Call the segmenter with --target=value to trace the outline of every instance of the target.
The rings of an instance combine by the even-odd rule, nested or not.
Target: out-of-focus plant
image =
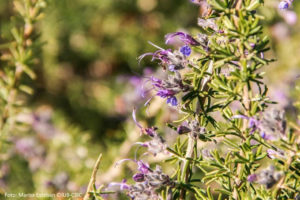
[[[188,10],[193,6],[182,2],[174,3],[169,0],[160,2],[159,8],[156,0],[137,0],[121,1],[101,0],[101,2],[93,0],[74,0],[71,5],[66,1],[52,0],[45,11],[45,17],[39,27],[42,33],[42,40],[47,42],[43,49],[43,67],[38,76],[39,89],[32,102],[37,103],[42,99],[64,113],[69,120],[80,125],[83,130],[89,129],[97,141],[109,146],[118,142],[117,146],[125,139],[123,135],[119,133],[126,118],[126,100],[123,99],[124,85],[119,83],[117,78],[132,72],[141,73],[142,69],[136,65],[136,55],[149,50],[151,46],[143,45],[144,40],[158,41],[167,30],[190,26],[194,20],[193,15],[181,11]],[[179,19],[186,19],[178,23]],[[195,15],[197,10],[192,10]],[[149,62],[149,66],[155,66]]]
[[[34,92],[28,83],[29,79],[34,80],[36,76],[33,69],[38,61],[37,59],[40,52],[41,43],[38,39],[39,35],[35,30],[35,25],[37,22],[43,15],[42,11],[46,4],[45,0],[14,0],[13,2],[15,10],[18,14],[14,21],[15,21],[14,26],[11,30],[12,37],[7,43],[1,44],[1,75],[0,88],[1,86],[0,95],[0,108],[1,112],[0,117],[0,133],[3,141],[4,135],[8,134],[14,130],[17,123],[17,117],[20,111],[24,109],[24,94],[30,95]]]
[[[194,36],[181,32],[177,32],[166,35],[166,44],[180,44],[178,49],[165,49],[151,43],[157,50],[153,53],[147,53],[140,56],[139,61],[150,55],[154,61],[156,59],[169,76],[165,79],[160,79],[153,76],[147,78],[144,87],[153,96],[146,102],[147,106],[153,98],[161,97],[181,114],[183,117],[166,125],[178,133],[177,142],[172,145],[167,144],[163,136],[156,127],[144,127],[136,117],[136,110],[133,111],[133,119],[139,129],[149,140],[145,142],[135,143],[148,150],[146,154],[155,156],[163,154],[169,157],[166,161],[169,169],[173,168],[174,173],[169,175],[163,171],[160,162],[155,168],[136,156],[134,159],[125,159],[118,162],[118,166],[126,161],[135,163],[137,167],[137,173],[132,176],[133,184],[124,181],[110,183],[107,190],[113,191],[116,186],[120,191],[125,191],[130,198],[142,200],[151,199],[240,199],[284,199],[299,198],[300,177],[299,140],[299,128],[289,126],[285,117],[284,111],[272,108],[273,101],[267,96],[268,88],[263,79],[263,68],[272,61],[263,55],[269,50],[269,38],[263,35],[261,21],[265,18],[256,11],[264,4],[263,0],[217,0],[197,1],[191,1],[200,6],[202,10],[198,23],[201,32]],[[104,198],[101,187],[91,198]],[[290,6],[292,1],[285,1],[289,6],[279,4],[279,9],[286,9]]]
[[[92,153],[84,145],[88,143],[90,137],[87,132],[82,130],[76,126],[69,124],[58,112],[54,113],[51,107],[47,106],[40,106],[36,109],[28,106],[27,101],[34,92],[34,82],[38,77],[38,71],[37,66],[41,67],[41,60],[42,44],[40,37],[39,21],[43,16],[44,9],[46,5],[46,1],[42,0],[15,0],[10,2],[16,12],[11,17],[8,27],[12,27],[10,34],[7,34],[1,24],[1,47],[0,92],[0,124],[1,143],[0,164],[0,199],[5,198],[5,192],[12,193],[32,193],[46,191],[51,195],[60,192],[79,192],[86,181],[84,177],[83,169],[91,168],[94,161],[92,158],[87,157],[87,152]],[[74,177],[80,172],[83,177]]]

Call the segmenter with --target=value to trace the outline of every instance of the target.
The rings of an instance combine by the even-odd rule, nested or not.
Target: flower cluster
[[[179,72],[175,71],[174,74],[175,75],[169,75],[167,80],[161,80],[154,77],[151,77],[150,79],[152,87],[152,89],[156,91],[156,96],[158,96],[162,98],[166,98],[167,99],[167,103],[173,105],[171,106],[176,106],[179,104],[178,103],[176,96],[174,96],[181,92],[186,92],[189,88],[188,86],[183,84],[181,76]]]
[[[144,161],[136,161],[134,160],[138,166],[138,173],[134,174],[132,178],[135,182],[135,184],[133,185],[128,185],[126,180],[125,179],[120,183],[110,183],[108,187],[119,186],[121,191],[124,190],[128,191],[128,195],[133,199],[138,200],[146,200],[151,199],[156,200],[160,199],[156,192],[157,189],[168,186],[173,187],[175,183],[171,180],[169,176],[163,173],[161,167],[157,165],[155,170],[151,169],[148,164],[143,162]],[[126,160],[119,161],[122,162],[129,159],[124,159]]]
[[[167,67],[173,71],[176,70],[183,69],[188,64],[187,57],[191,55],[192,49],[191,51],[191,46],[199,46],[200,44],[198,41],[188,34],[187,34],[183,32],[174,32],[176,33],[171,33],[166,35],[165,40],[166,40],[166,44],[169,44],[174,38],[178,37],[180,40],[184,45],[180,47],[179,52],[178,50],[164,49],[150,42],[154,47],[158,48],[157,52],[151,53],[146,53],[142,55],[138,58],[139,62],[146,56],[152,56],[152,60],[159,60],[160,63],[164,68]]]
[[[205,127],[200,127],[199,122],[196,120],[194,120],[190,122],[186,125],[181,125],[177,127],[177,133],[181,135],[181,134],[190,133],[191,133],[191,134],[194,138],[198,138],[200,134],[205,134],[206,130]]]
[[[159,153],[164,153],[166,149],[166,145],[167,146],[165,141],[157,132],[156,133],[157,129],[156,127],[146,128],[142,127],[142,125],[137,121],[135,111],[135,109],[132,114],[133,118],[134,121],[139,128],[140,128],[141,132],[147,135],[151,138],[151,140],[143,143],[141,142],[136,143],[140,145],[143,147],[147,147],[149,152],[155,156]]]
[[[129,187],[129,195],[132,199],[136,199],[143,200],[151,199],[155,200],[159,198],[155,190],[163,186],[169,186],[173,187],[174,183],[175,182],[172,182],[168,175],[164,174],[160,166],[156,166],[156,170],[151,170],[150,167],[148,172],[143,174],[142,173],[136,174],[133,178],[137,183],[134,185]]]
[[[278,182],[282,176],[282,173],[275,170],[274,166],[270,166],[267,168],[262,170],[258,173],[256,174],[252,174],[248,176],[248,181],[251,182],[255,182],[264,185],[268,189],[272,188]]]
[[[265,112],[261,115],[259,119],[256,117],[249,117],[242,115],[237,115],[232,118],[241,118],[247,120],[248,120],[248,128],[250,129],[250,133],[252,134],[256,131],[258,131],[263,139],[270,140],[277,140],[282,138],[285,137],[286,128],[286,124],[285,115],[283,111],[274,109],[273,110],[269,110]]]

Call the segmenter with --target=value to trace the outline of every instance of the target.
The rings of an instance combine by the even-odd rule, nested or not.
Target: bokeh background
[[[39,61],[34,69],[37,74],[37,80],[31,83],[35,91],[34,95],[28,98],[27,102],[31,115],[23,116],[31,126],[12,134],[11,143],[6,143],[6,152],[0,162],[0,186],[2,197],[4,192],[21,192],[28,193],[43,192],[47,193],[58,192],[85,192],[94,163],[99,153],[103,154],[97,181],[97,185],[120,181],[126,177],[130,177],[135,166],[131,162],[115,167],[117,161],[124,158],[134,158],[136,147],[132,144],[142,140],[131,118],[131,112],[135,106],[139,111],[138,119],[145,124],[158,126],[170,143],[176,134],[164,126],[166,122],[177,118],[172,109],[159,99],[155,99],[147,110],[142,104],[148,99],[141,96],[141,87],[146,77],[155,74],[162,77],[161,69],[147,59],[138,64],[137,57],[143,53],[156,50],[147,42],[150,41],[165,48],[164,35],[170,32],[184,30],[194,34],[197,33],[197,25],[198,7],[186,0],[49,0],[43,20],[38,24],[38,30],[41,34],[40,40],[44,42]],[[270,46],[272,50],[264,56],[277,59],[277,61],[266,67],[265,79],[270,85],[269,97],[279,102],[278,106],[285,109],[292,119],[296,112],[293,104],[300,95],[294,90],[300,75],[300,19],[300,3],[296,0],[292,9],[287,12],[279,12],[277,8],[278,0],[266,0],[266,7],[259,11],[267,17],[264,23],[264,30],[271,40]],[[1,43],[8,38],[14,14],[12,2],[8,0],[1,0],[0,5],[0,13]],[[163,158],[154,158],[153,163]]]

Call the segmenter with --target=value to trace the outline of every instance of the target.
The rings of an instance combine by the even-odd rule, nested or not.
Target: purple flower
[[[177,106],[177,98],[175,101],[175,95],[180,92],[184,92],[188,90],[190,88],[186,86],[183,83],[181,76],[179,72],[175,71],[175,73],[171,75],[169,75],[167,80],[159,81],[161,82],[156,82],[152,81],[153,90],[154,88],[157,92],[156,91],[156,95],[161,97],[164,98],[168,98],[172,97],[172,99],[167,100],[174,105],[176,104]]]
[[[162,85],[163,81],[153,76],[151,77],[150,78],[150,79],[152,86],[159,88],[162,88]]]
[[[126,159],[121,159],[123,160],[119,160],[115,165],[116,166],[121,164],[126,161],[132,161],[136,163],[138,167],[137,166],[138,171],[139,171],[144,174],[146,174],[150,171],[151,171],[149,164],[145,163],[144,162],[140,160]]]
[[[247,181],[251,183],[257,180],[257,175],[255,174],[251,174],[247,177]]]
[[[174,96],[170,97],[167,99],[167,104],[171,104],[173,106],[177,106],[178,104],[177,98]]]
[[[180,51],[183,55],[188,56],[191,54],[191,48],[187,45],[183,46],[180,48]]]
[[[186,92],[191,88],[187,85],[183,84],[183,81],[179,72],[177,71],[179,68],[172,66],[174,70],[174,73],[169,75],[167,80],[161,80],[154,77],[147,77],[148,80],[145,82],[150,82],[151,84],[151,88],[147,89],[147,93],[148,92],[155,90],[156,92],[156,96],[167,99],[167,103],[169,103],[173,106],[177,106],[178,102],[175,96],[175,95],[181,92]],[[153,95],[146,103],[146,105],[150,102],[153,97]]]
[[[288,9],[289,7],[289,3],[286,1],[282,1],[278,4],[278,8],[282,10]]]
[[[160,50],[155,51],[157,52],[151,53],[147,53],[143,54],[138,58],[139,62],[140,63],[143,58],[147,56],[152,56],[152,61],[155,60],[159,60],[161,65],[164,67],[165,70],[166,66],[174,65],[174,70],[176,67],[176,70],[181,69],[182,69],[186,66],[187,62],[185,58],[180,52],[176,51],[172,52],[170,49],[166,50],[150,42],[149,43]]]
[[[159,96],[163,98],[171,97],[176,94],[175,93],[175,92],[171,90],[166,89],[162,89],[158,91],[156,95]]]
[[[161,49],[153,53],[149,52],[151,53],[145,53],[138,57],[139,62],[140,64],[141,60],[147,56],[152,56],[152,61],[156,60],[160,60],[161,63],[164,64],[169,62],[169,58],[168,57],[169,53],[173,52],[169,49],[167,50]]]
[[[171,51],[173,50],[169,49],[166,50],[150,42],[149,43],[160,50],[155,51],[157,52],[151,53],[145,53],[138,57],[139,63],[140,63],[142,59],[143,59],[147,56],[152,56],[152,61],[155,60],[159,60],[160,62],[160,66],[161,64],[165,70],[167,66],[169,69],[169,70],[174,72],[176,70],[184,69],[188,62],[185,56],[180,52],[176,50],[177,51]],[[200,45],[195,39],[188,35],[185,37],[189,39],[184,39],[186,45],[196,45],[197,42]],[[165,36],[168,37],[167,41],[167,43],[170,38],[171,40],[171,35],[169,36]],[[189,40],[191,42],[186,42]]]
[[[175,33],[170,33],[165,36],[165,38],[166,42],[164,43],[168,44],[173,38],[178,36],[180,40],[186,44],[186,45],[190,45],[197,46],[201,44],[190,35],[186,33],[182,32],[173,32]]]
[[[149,164],[145,163],[140,160],[136,162],[138,166],[138,169],[141,173],[146,174],[150,171],[151,171],[150,166],[149,168]]]
[[[259,125],[259,121],[256,119],[252,117],[250,117],[249,120],[249,124],[248,125],[251,130],[250,129],[250,134],[252,134],[258,129]]]

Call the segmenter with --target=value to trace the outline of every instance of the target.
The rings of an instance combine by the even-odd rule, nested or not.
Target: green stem
[[[191,173],[190,168],[190,162],[189,158],[192,158],[193,156],[194,149],[197,144],[197,139],[191,135],[189,135],[188,142],[187,151],[185,155],[185,159],[186,158],[183,163],[182,166],[181,181],[185,183],[188,183],[189,178]],[[185,200],[186,196],[186,189],[182,189],[180,195],[180,200]]]

